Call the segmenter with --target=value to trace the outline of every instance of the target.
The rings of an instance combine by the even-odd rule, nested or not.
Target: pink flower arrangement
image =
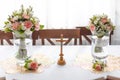
[[[108,17],[108,16],[104,14],[102,15],[95,15],[91,18],[90,19],[89,29],[90,29],[93,34],[99,37],[102,37],[107,34],[114,30],[115,26],[114,27],[111,21]]]
[[[29,65],[29,69],[33,70],[37,70],[38,68],[38,63],[36,62],[31,62]]]
[[[16,11],[15,10],[11,16],[9,16],[8,21],[5,22],[5,27],[4,25],[5,31],[6,32],[14,32],[25,33],[28,34],[26,33],[31,32],[35,30],[39,30],[40,28],[39,19],[38,18],[33,16],[33,11],[31,10],[33,10],[31,6],[28,8],[26,9],[22,6],[24,5],[22,5],[20,10]]]
[[[27,70],[32,70],[36,71],[40,65],[35,59],[33,60],[29,58],[28,57],[25,61],[24,69],[25,68]]]
[[[104,62],[100,61],[96,61],[92,64],[94,65],[92,66],[95,71],[103,71],[106,66],[107,66]]]

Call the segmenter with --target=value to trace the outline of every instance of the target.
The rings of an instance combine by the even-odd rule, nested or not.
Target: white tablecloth
[[[27,48],[29,55],[36,53],[41,53],[49,56],[55,60],[56,62],[56,63],[51,65],[51,66],[47,68],[41,73],[37,74],[31,73],[23,74],[19,73],[15,74],[5,74],[5,71],[1,69],[0,70],[0,76],[6,76],[6,79],[9,80],[15,79],[18,80],[90,80],[101,77],[106,77],[106,75],[110,75],[118,77],[120,77],[120,71],[106,72],[99,74],[97,74],[87,70],[85,70],[79,67],[73,66],[72,63],[77,55],[80,54],[90,54],[91,50],[91,46],[64,46],[63,49],[64,58],[66,62],[66,65],[62,66],[57,65],[57,60],[59,59],[60,47],[60,46],[56,45],[58,46],[32,46]],[[15,53],[17,50],[17,49],[13,47],[15,46],[0,46],[0,60],[4,60],[10,57],[15,55]],[[118,45],[114,46],[109,46],[108,48],[109,54],[113,54],[114,55],[120,56],[120,46],[116,46]]]

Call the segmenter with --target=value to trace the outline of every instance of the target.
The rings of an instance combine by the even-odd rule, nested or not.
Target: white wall
[[[115,13],[115,21],[116,27],[114,31],[114,36],[113,34],[112,41],[113,43],[111,44],[119,44],[120,46],[120,0],[115,0],[116,5],[114,6],[116,6],[115,10],[116,8]]]

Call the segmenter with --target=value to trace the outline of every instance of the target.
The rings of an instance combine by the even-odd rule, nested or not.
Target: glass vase
[[[17,49],[16,55],[15,56],[18,61],[17,62],[19,65],[23,63],[24,63],[24,61],[28,56],[27,46],[32,44],[31,39],[31,34],[29,34],[21,33],[17,32],[12,33],[14,34],[14,44]]]
[[[106,59],[108,55],[108,51],[109,41],[109,36],[108,35],[106,36],[100,37],[96,36],[92,36],[92,48],[91,52],[94,59],[93,58],[93,63],[101,63],[105,65],[106,65],[107,62]]]

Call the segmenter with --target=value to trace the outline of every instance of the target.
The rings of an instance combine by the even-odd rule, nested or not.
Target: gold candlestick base
[[[60,65],[65,65],[66,63],[64,59],[63,58],[64,54],[60,53],[59,57],[60,55],[60,57],[57,64]]]
[[[57,64],[60,65],[65,65],[66,64],[65,60],[63,60],[59,59]]]

